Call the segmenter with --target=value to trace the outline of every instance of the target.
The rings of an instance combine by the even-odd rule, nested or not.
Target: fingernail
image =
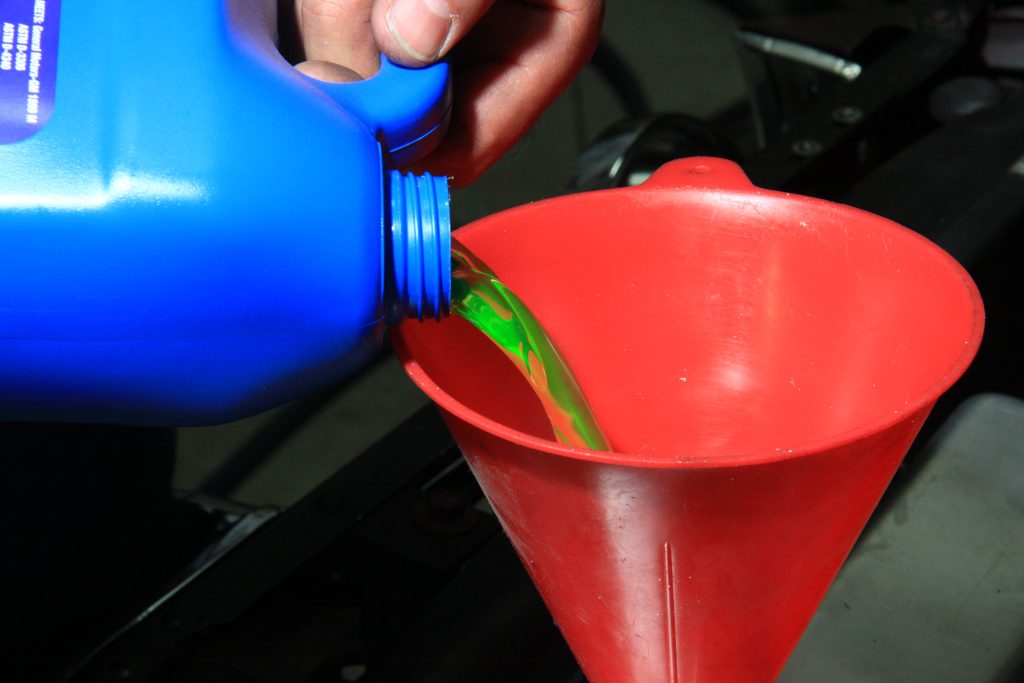
[[[388,29],[396,41],[410,56],[419,61],[430,62],[437,58],[444,46],[453,25],[453,17],[446,0],[396,0],[387,13],[386,18]]]

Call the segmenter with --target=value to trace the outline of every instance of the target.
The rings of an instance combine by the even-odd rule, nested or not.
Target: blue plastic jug
[[[0,420],[92,421],[128,424],[199,424],[231,420],[271,407],[351,372],[376,354],[385,322],[445,315],[450,299],[450,225],[446,179],[393,172],[430,151],[445,130],[451,100],[447,64],[411,71],[385,62],[376,77],[356,84],[325,84],[300,75],[277,51],[275,0],[140,2],[134,0],[5,0],[0,5]]]

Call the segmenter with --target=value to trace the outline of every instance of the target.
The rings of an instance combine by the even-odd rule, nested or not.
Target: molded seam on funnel
[[[663,545],[663,552],[664,566],[663,577],[665,597],[666,625],[668,660],[668,679],[670,683],[679,683],[677,640],[674,573],[672,549],[670,543],[666,541]]]

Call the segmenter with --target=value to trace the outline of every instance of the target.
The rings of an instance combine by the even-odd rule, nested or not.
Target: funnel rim
[[[622,466],[661,469],[701,469],[761,465],[819,454],[826,450],[842,447],[882,432],[932,406],[966,371],[980,347],[984,328],[984,308],[980,293],[966,269],[946,251],[919,233],[888,219],[852,206],[806,196],[764,189],[752,186],[740,189],[717,189],[716,194],[726,195],[771,197],[823,207],[852,216],[869,217],[878,230],[899,233],[917,242],[935,257],[937,267],[945,267],[962,285],[969,301],[971,321],[962,349],[952,360],[947,370],[927,390],[892,413],[829,436],[805,442],[791,449],[774,448],[742,453],[724,453],[707,456],[682,455],[671,457],[613,451],[598,451],[567,445],[523,432],[493,420],[457,400],[432,379],[411,353],[399,328],[392,330],[393,347],[410,378],[434,402],[445,411],[488,433],[525,448],[582,461]],[[506,210],[477,221],[460,229],[462,236],[503,223],[521,213],[537,211],[545,205],[557,202],[590,201],[593,196],[627,192],[633,197],[638,192],[658,192],[642,185],[632,188],[617,188],[583,193],[544,200]],[[701,188],[674,188],[673,194],[699,192]]]

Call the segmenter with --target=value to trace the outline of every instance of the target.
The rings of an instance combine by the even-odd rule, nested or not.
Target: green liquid
[[[462,317],[478,329],[502,350],[534,389],[542,404],[557,439],[564,444],[596,450],[610,450],[608,443],[600,429],[575,379],[552,342],[531,312],[516,295],[500,282],[489,268],[462,245],[453,240],[452,255],[452,312]]]

